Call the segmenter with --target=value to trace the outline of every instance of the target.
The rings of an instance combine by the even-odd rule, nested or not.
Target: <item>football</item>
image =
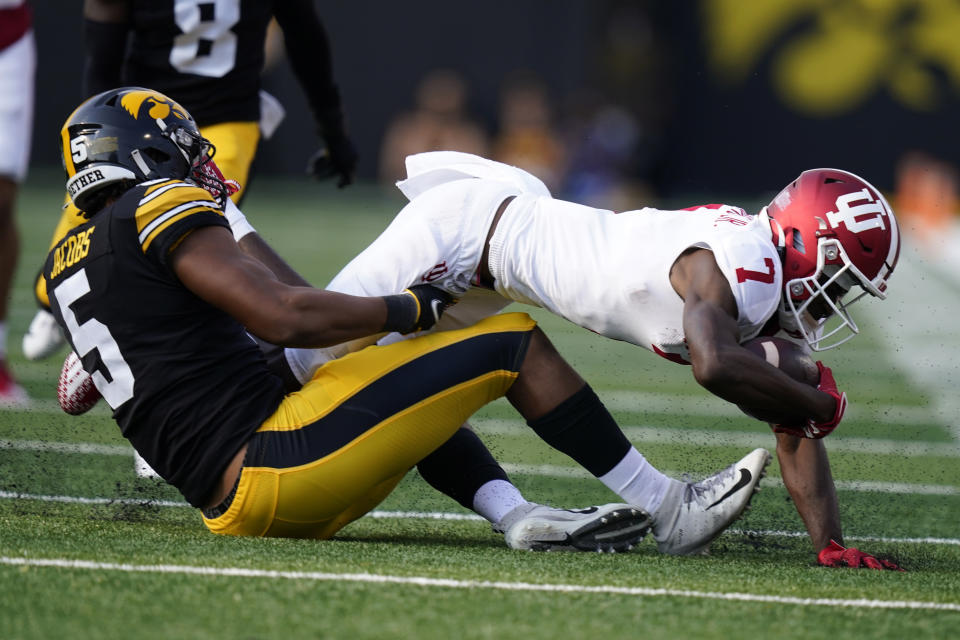
[[[794,342],[785,339],[772,337],[758,337],[743,343],[743,347],[762,358],[769,364],[781,370],[793,379],[815,387],[819,382],[819,371],[815,362],[803,348]],[[740,406],[741,411],[753,418],[767,422],[778,422],[784,416],[765,416],[759,415],[748,407]]]
[[[63,411],[72,415],[79,415],[88,411],[97,404],[101,396],[94,384],[91,376],[83,369],[81,361],[74,351],[70,351],[63,364],[59,379],[57,391],[58,402]]]

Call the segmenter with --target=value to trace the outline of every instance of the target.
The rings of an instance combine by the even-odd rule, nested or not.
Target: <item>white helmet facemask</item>
[[[860,332],[848,309],[870,292],[866,288],[875,289],[849,259],[841,243],[837,239],[821,238],[818,243],[817,269],[810,276],[792,279],[786,283],[779,310],[779,318],[781,327],[791,333],[802,335],[812,351],[822,351],[834,348],[848,341]],[[825,264],[826,260],[834,261],[839,257],[843,264]],[[884,298],[883,292],[877,291],[873,294]],[[808,293],[807,299],[793,299]],[[853,290],[856,285],[862,286],[859,290]]]

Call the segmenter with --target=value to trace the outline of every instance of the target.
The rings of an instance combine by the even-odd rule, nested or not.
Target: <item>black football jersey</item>
[[[264,46],[267,28],[272,16],[273,2],[262,0],[229,0],[220,2],[191,0],[130,0],[130,27],[132,32],[124,74],[124,83],[147,87],[164,93],[185,106],[200,126],[236,121],[258,121],[260,75],[264,60]]]
[[[282,380],[268,370],[264,355],[235,319],[196,296],[181,284],[167,262],[168,253],[190,230],[209,225],[229,226],[215,202],[205,190],[179,180],[157,180],[141,184],[73,230],[50,252],[43,270],[53,313],[108,404],[124,436],[162,477],[178,488],[193,506],[204,506],[230,459],[282,401]]]

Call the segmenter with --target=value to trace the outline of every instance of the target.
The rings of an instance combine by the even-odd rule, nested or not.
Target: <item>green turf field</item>
[[[24,248],[11,317],[10,358],[14,371],[36,402],[30,411],[0,411],[0,638],[588,638],[955,638],[960,616],[960,447],[947,396],[902,364],[904,352],[924,348],[926,366],[948,372],[938,377],[948,389],[956,382],[958,344],[932,331],[903,343],[888,327],[903,322],[873,303],[862,319],[864,335],[825,357],[853,402],[842,427],[828,439],[849,544],[898,560],[908,573],[820,569],[773,463],[750,512],[715,543],[709,557],[661,558],[650,539],[627,554],[539,554],[510,551],[490,528],[411,474],[378,509],[328,542],[221,538],[211,535],[174,490],[134,477],[132,454],[102,404],[83,417],[67,417],[55,404],[55,384],[64,353],[38,364],[22,360],[19,340],[34,311],[30,287],[59,211],[61,187],[56,174],[35,174],[25,189],[18,212]],[[687,368],[668,363],[641,349],[606,340],[541,313],[534,313],[561,350],[592,384],[645,456],[664,471],[705,474],[732,462],[756,446],[774,446],[770,432],[695,386]],[[371,186],[336,192],[330,186],[259,179],[244,208],[254,225],[308,278],[320,285],[385,227],[400,200]],[[529,432],[505,402],[478,413],[474,424],[530,500],[572,507],[616,500],[615,496]],[[919,291],[923,283],[894,278],[894,286]]]

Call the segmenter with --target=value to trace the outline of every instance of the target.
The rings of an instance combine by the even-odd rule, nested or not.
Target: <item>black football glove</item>
[[[401,294],[383,297],[387,304],[387,319],[383,327],[383,331],[395,331],[405,334],[432,328],[440,319],[445,309],[455,302],[450,294],[436,287],[425,284],[411,286]]]
[[[353,183],[358,159],[358,155],[352,142],[342,129],[322,135],[326,146],[318,150],[308,161],[307,173],[320,181],[335,176],[339,176],[337,184],[339,189]]]
[[[352,183],[354,179],[358,158],[357,152],[352,142],[347,135],[339,91],[335,85],[330,85],[326,90],[322,99],[318,99],[319,104],[324,105],[313,109],[318,132],[325,145],[308,160],[307,173],[319,180],[339,176],[337,186],[341,188]]]

